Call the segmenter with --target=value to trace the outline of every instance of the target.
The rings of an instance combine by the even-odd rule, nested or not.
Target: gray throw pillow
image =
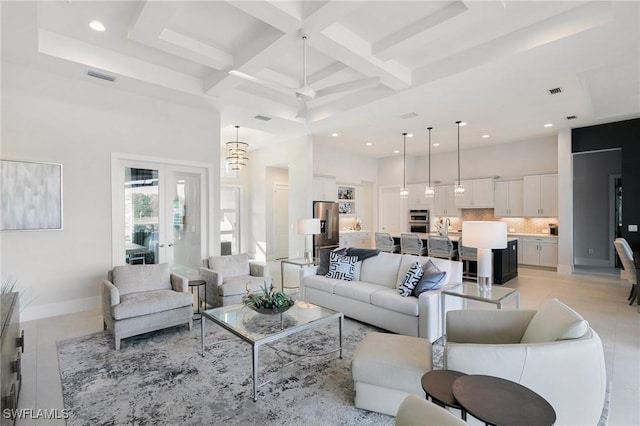
[[[423,274],[419,282],[418,282],[413,290],[413,295],[417,297],[422,293],[426,291],[438,289],[441,287],[443,280],[446,275],[446,272],[441,271],[435,266],[431,260],[428,261],[423,268]]]
[[[354,256],[358,257],[358,260],[361,261],[365,260],[368,258],[376,256],[381,252],[377,249],[369,249],[350,247],[346,249],[346,255],[350,256]]]
[[[330,254],[332,251],[342,255],[346,254],[346,248],[339,248],[334,250],[328,249],[318,249],[318,266],[317,270],[316,275],[325,275],[329,272],[330,258]]]

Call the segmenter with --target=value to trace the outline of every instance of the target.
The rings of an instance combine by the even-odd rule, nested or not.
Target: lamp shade
[[[315,218],[311,219],[298,219],[297,224],[297,233],[303,235],[309,235],[320,234],[321,228],[321,223],[319,218]]]
[[[464,221],[462,224],[463,243],[465,247],[484,249],[502,249],[507,248],[507,225],[505,222],[489,221]]]

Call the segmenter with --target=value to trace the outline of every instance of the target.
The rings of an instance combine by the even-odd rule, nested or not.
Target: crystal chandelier
[[[227,154],[226,160],[232,171],[240,171],[244,170],[247,164],[248,159],[247,155],[248,143],[239,141],[238,134],[239,125],[236,125],[236,140],[232,141],[226,142]]]

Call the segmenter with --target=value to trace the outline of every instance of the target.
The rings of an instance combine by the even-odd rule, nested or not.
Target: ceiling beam
[[[300,28],[301,22],[300,17],[286,11],[275,2],[269,1],[244,1],[226,1],[230,5],[284,33],[293,32]]]

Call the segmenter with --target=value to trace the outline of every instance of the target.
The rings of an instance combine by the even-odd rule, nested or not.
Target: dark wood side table
[[[191,288],[195,287],[197,292],[197,310],[194,316],[194,320],[201,320],[201,313],[200,308],[201,302],[199,296],[199,290],[200,286],[204,286],[205,297],[206,295],[206,282],[207,281],[198,279],[196,280],[190,280],[188,283],[191,291]]]
[[[554,409],[543,397],[531,390],[515,382],[496,377],[481,375],[465,375],[458,378],[453,382],[452,391],[455,398],[458,402],[467,412],[488,425],[505,426],[515,425],[520,426],[538,426],[553,425],[556,420],[556,414]]]
[[[433,370],[424,374],[421,379],[421,385],[426,394],[428,400],[429,396],[433,402],[444,407],[449,407],[461,410],[461,418],[466,421],[466,411],[458,402],[453,395],[452,388],[453,382],[460,377],[465,376],[465,373],[452,370]]]

